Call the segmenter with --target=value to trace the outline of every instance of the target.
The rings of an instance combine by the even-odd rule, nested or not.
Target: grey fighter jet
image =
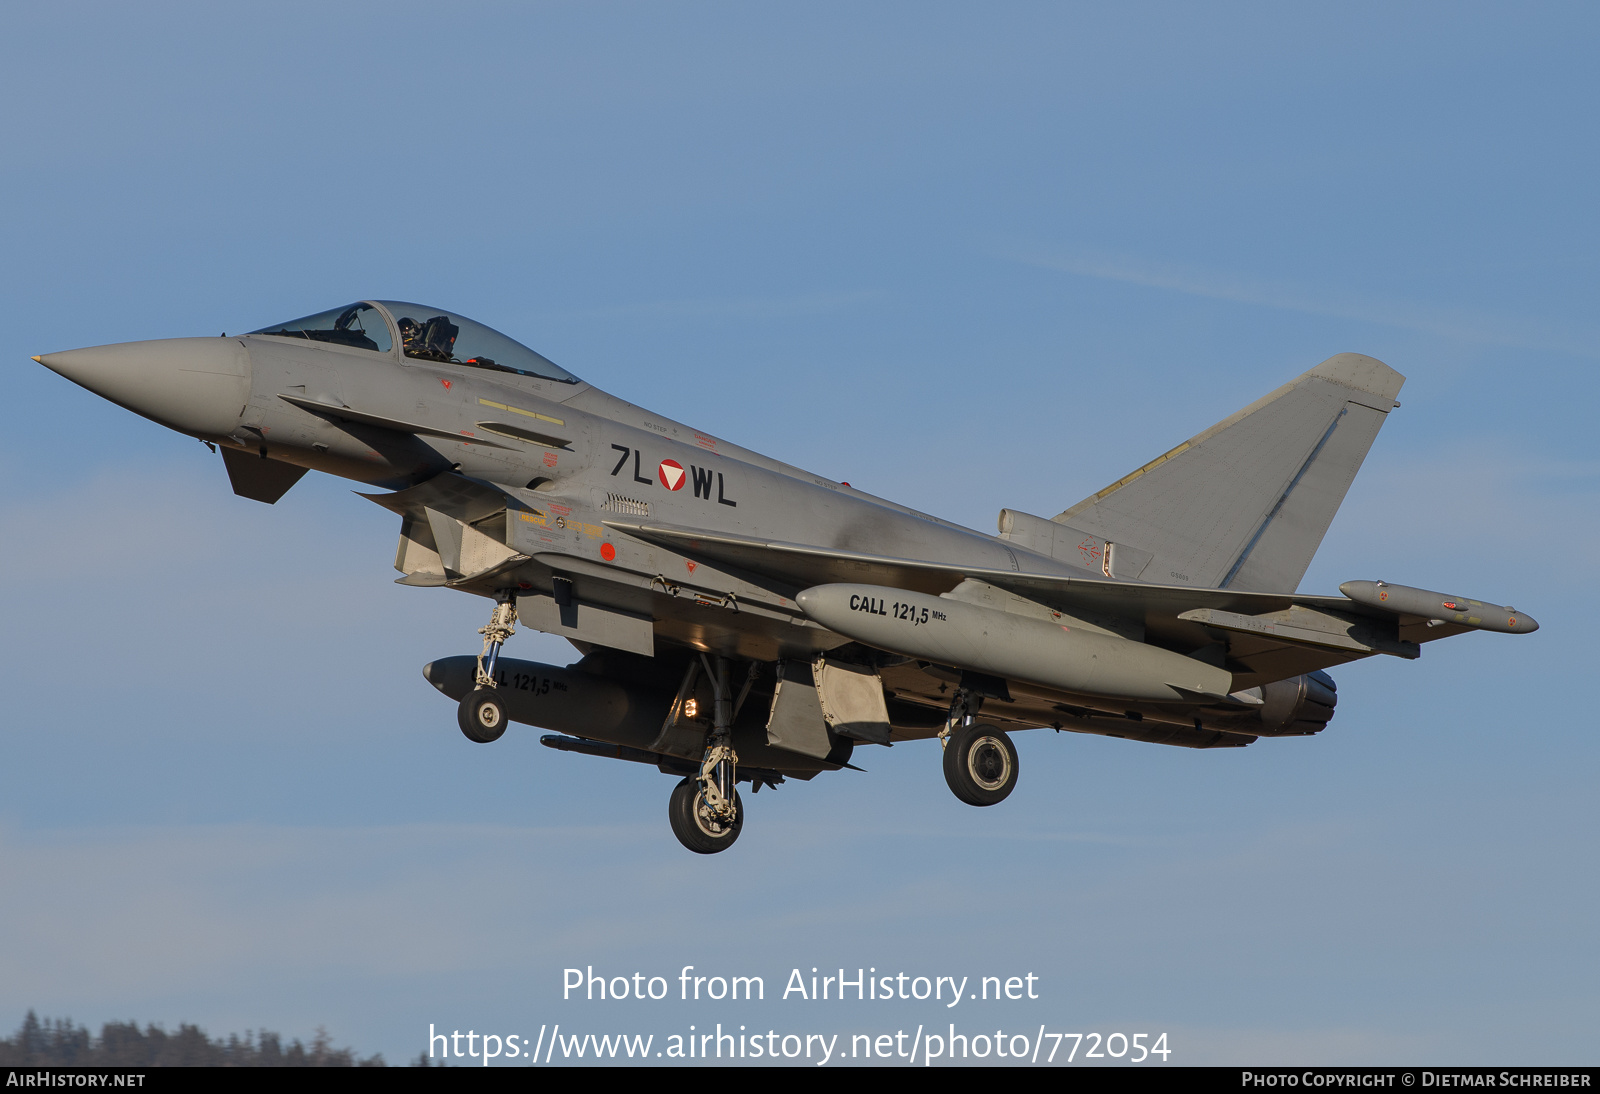
[[[745,816],[736,784],[758,790],[847,768],[857,747],[938,738],[948,785],[964,803],[992,806],[1012,793],[1019,765],[1008,731],[1040,726],[1199,749],[1319,733],[1333,716],[1337,690],[1326,668],[1377,654],[1416,659],[1424,642],[1472,630],[1531,633],[1536,621],[1510,607],[1383,581],[1351,580],[1334,596],[1294,591],[1404,382],[1400,374],[1371,357],[1340,353],[1050,519],[1002,509],[997,536],[970,530],[776,461],[603,393],[515,340],[448,310],[397,301],[364,301],[235,337],[150,340],[50,354],[35,360],[91,391],[219,450],[236,494],[273,504],[310,469],[377,487],[365,496],[399,517],[398,582],[475,593],[493,603],[480,654],[440,658],[422,669],[427,681],[458,704],[458,724],[470,742],[493,743],[513,721],[553,731],[541,743],[568,752],[650,764],[679,779],[668,803],[672,831],[691,852],[717,853],[736,841]],[[517,623],[569,639],[582,656],[566,668],[511,659],[500,652]]]

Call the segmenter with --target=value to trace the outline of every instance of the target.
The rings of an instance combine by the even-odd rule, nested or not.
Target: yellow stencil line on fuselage
[[[508,405],[479,397],[478,402],[482,405],[530,417],[539,420],[558,425],[565,425],[564,420],[543,414]]]

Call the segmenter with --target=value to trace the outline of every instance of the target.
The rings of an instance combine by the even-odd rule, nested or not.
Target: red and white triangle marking
[[[686,475],[682,466],[672,459],[662,460],[658,470],[658,477],[662,485],[670,491],[675,491],[681,489],[686,479]]]

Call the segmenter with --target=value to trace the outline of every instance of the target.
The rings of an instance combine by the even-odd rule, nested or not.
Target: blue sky
[[[1590,440],[1598,394],[1595,12],[1584,5],[451,5],[58,5],[11,12],[0,75],[0,278],[8,399],[0,446],[0,655],[9,677],[0,722],[0,1028],[31,1008],[92,1023],[125,1018],[333,1037],[396,1061],[421,1051],[427,1024],[532,1034],[544,1022],[667,1033],[716,1020],[850,1032],[942,1020],[922,1003],[882,1011],[561,1004],[560,970],[573,965],[674,975],[684,963],[783,980],[792,967],[866,966],[939,975],[1037,972],[1043,999],[993,1011],[1007,1026],[1169,1032],[1176,1062],[1592,1062],[1597,989],[1592,616],[1600,470]],[[1050,516],[1337,351],[1379,356],[1409,381],[1302,587],[1379,577],[1518,605],[1544,624],[1528,639],[1475,634],[1339,671],[1339,714],[1322,736],[1209,753],[1042,732],[1020,735],[1020,788],[1000,809],[972,810],[948,794],[934,746],[868,750],[854,772],[760,794],[738,847],[708,862],[681,851],[664,824],[669,780],[647,768],[549,752],[530,730],[475,748],[418,670],[430,658],[476,650],[477,600],[391,585],[395,518],[329,478],[308,477],[274,508],[233,497],[217,457],[34,366],[30,354],[117,341],[241,331],[364,296],[432,301],[507,331],[603,389],[783,459],[987,532],[1003,506]],[[509,652],[565,664],[565,644],[523,633]]]

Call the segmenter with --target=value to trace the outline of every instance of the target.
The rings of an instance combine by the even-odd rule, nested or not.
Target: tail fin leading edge
[[[1139,575],[1146,581],[1254,591],[1295,591],[1405,381],[1402,375],[1374,358],[1348,352],[1337,355],[1053,518],[1054,522],[1155,556]]]

